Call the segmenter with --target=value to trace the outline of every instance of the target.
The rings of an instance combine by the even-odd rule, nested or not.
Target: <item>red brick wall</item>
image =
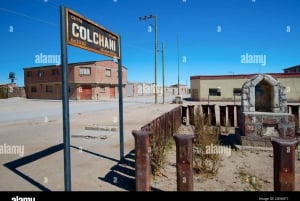
[[[70,99],[80,99],[79,90],[80,85],[92,85],[92,99],[111,98],[110,87],[115,88],[115,98],[119,97],[118,96],[118,64],[112,61],[101,61],[97,62],[88,62],[80,64],[69,64]],[[26,94],[27,98],[50,99],[62,99],[61,80],[62,72],[60,66],[48,66],[46,67],[40,67],[28,68],[24,70],[24,79],[26,90]],[[123,67],[122,74],[123,76],[122,81],[126,88],[123,88],[123,96],[126,97],[127,95],[126,87],[127,81],[127,69]],[[80,67],[90,67],[90,75],[80,75]],[[105,76],[105,69],[111,69],[111,76]],[[52,86],[52,92],[46,92],[46,86]],[[54,69],[58,69],[58,75],[53,75],[52,70]],[[31,86],[36,86],[36,92],[31,92]],[[104,92],[99,90],[101,86],[105,88]],[[31,72],[31,77],[27,76],[27,72]],[[43,76],[39,76],[39,72],[43,72]]]
[[[70,76],[69,81],[75,83],[92,83],[96,82],[96,70],[94,64],[89,64],[91,65],[87,65],[73,66],[70,68],[73,69],[69,71]],[[90,75],[82,75],[80,74],[80,70],[82,67],[85,68],[90,68]]]
[[[112,61],[100,61],[93,63],[89,64],[79,65],[74,64],[69,70],[69,81],[75,83],[89,83],[108,84],[117,85],[118,83],[118,64]],[[91,67],[91,75],[80,75],[80,67]],[[122,82],[123,84],[127,84],[127,69],[123,67],[122,72]],[[106,69],[110,69],[111,71],[111,76],[106,76]]]
[[[26,91],[26,96],[27,98],[38,99],[61,99],[62,95],[62,89],[61,84],[30,84],[32,85],[27,85],[25,89]],[[52,92],[46,92],[46,88],[47,86],[51,86],[52,88]],[[32,86],[36,87],[37,92],[32,92],[31,89]]]
[[[61,74],[62,76],[61,67],[59,66],[55,67],[49,67],[37,68],[33,68],[26,70],[24,70],[24,80],[26,86],[26,84],[39,83],[47,83],[49,82],[54,83],[52,82],[60,83],[61,81]],[[52,70],[55,70],[53,69],[57,69],[59,74],[57,75],[52,75]],[[30,78],[27,74],[27,72],[31,72],[31,76]],[[39,76],[38,73],[41,72],[43,73],[43,76]]]

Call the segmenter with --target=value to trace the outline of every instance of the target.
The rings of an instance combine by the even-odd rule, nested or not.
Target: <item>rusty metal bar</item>
[[[210,124],[213,126],[217,125],[216,124],[216,118],[215,105],[210,105],[208,106],[209,112]]]
[[[150,159],[150,151],[151,153],[150,140],[149,135],[152,133],[144,131],[139,131],[134,130],[132,133],[134,137],[135,141],[135,175],[136,191],[150,191],[151,172]]]
[[[167,142],[169,138],[168,137],[166,133],[167,129],[166,128],[166,115],[165,113],[162,117],[162,122],[161,129],[164,141],[165,142]]]
[[[205,119],[208,119],[209,117],[209,105],[201,105],[202,109],[202,112]]]
[[[239,105],[235,105],[236,109],[236,123],[238,128],[240,124],[240,120],[241,114],[240,116],[241,111],[239,110],[241,110],[241,106]]]
[[[174,135],[174,139],[176,143],[176,158],[177,178],[177,191],[193,191],[193,143],[194,135]]]
[[[189,124],[191,125],[195,125],[194,120],[194,105],[188,105],[188,109],[189,113],[188,111],[189,115]]]
[[[169,112],[167,113],[165,113],[165,125],[164,126],[166,138],[170,139],[168,138],[170,138],[169,131]]]
[[[174,126],[174,131],[177,131],[178,129],[182,124],[181,118],[183,113],[182,114],[182,110],[180,106],[176,108],[175,107],[173,115],[174,117],[174,124],[175,128]]]
[[[176,120],[176,114],[174,109],[171,114],[171,128],[172,136],[175,131],[176,123],[175,118]]]
[[[234,120],[235,122],[234,115],[234,105],[227,105],[228,109],[228,120],[230,124],[231,127],[234,127]]]
[[[222,126],[226,126],[226,121],[227,123],[226,116],[226,106],[221,106],[220,104],[219,109],[220,107],[219,111],[220,110],[219,114],[220,112],[220,125]]]
[[[295,150],[299,142],[298,142],[296,138],[278,138],[272,137],[271,140],[273,147],[274,161],[273,165],[274,167],[274,191],[294,191],[295,189]]]
[[[174,108],[171,112],[171,119],[172,125],[172,129],[174,129],[174,125],[177,123],[175,121],[176,117],[175,119],[176,113],[176,108]],[[181,116],[180,117],[181,119]]]

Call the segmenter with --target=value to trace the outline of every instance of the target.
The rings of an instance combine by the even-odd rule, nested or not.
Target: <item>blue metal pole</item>
[[[122,74],[123,74],[122,71],[121,46],[121,36],[119,36],[119,43],[120,51],[119,49],[120,54],[120,58],[118,60],[118,82],[119,100],[119,123],[120,147],[120,161],[124,156],[124,139],[123,122],[123,91]]]
[[[71,179],[70,146],[70,132],[69,111],[69,90],[68,81],[69,73],[67,61],[68,61],[67,54],[66,33],[66,10],[64,6],[60,6],[60,19],[61,41],[61,51],[62,73],[62,96],[63,102],[62,100],[63,112],[63,132],[64,154],[64,173],[65,191],[71,191]]]

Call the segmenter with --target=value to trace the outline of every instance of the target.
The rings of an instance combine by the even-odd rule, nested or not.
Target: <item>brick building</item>
[[[75,100],[92,100],[112,98],[118,97],[118,64],[111,60],[106,60],[104,61],[93,61],[74,63],[69,64],[69,98]],[[52,66],[30,67],[24,68],[24,81],[27,99],[62,99],[62,71],[61,66],[57,65],[50,65]],[[123,93],[126,97],[127,72],[127,68],[123,66],[122,71]]]

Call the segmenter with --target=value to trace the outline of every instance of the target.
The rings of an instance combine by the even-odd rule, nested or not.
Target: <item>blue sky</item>
[[[53,63],[43,64],[36,62],[36,55],[60,55],[60,41],[59,6],[63,5],[104,27],[117,34],[121,35],[122,41],[122,64],[128,68],[128,82],[154,82],[154,20],[140,21],[139,16],[157,15],[158,34],[157,75],[157,83],[161,85],[162,79],[161,44],[165,43],[165,85],[177,84],[178,68],[178,57],[179,63],[180,84],[189,84],[190,76],[199,75],[215,75],[282,72],[282,69],[300,64],[300,12],[300,0],[294,0],[0,0],[0,31],[1,41],[0,84],[11,82],[8,78],[9,72],[13,72],[17,75],[15,82],[20,86],[24,86],[23,68],[44,65],[52,65]],[[107,57],[68,45],[68,63],[96,60],[111,59]],[[177,40],[179,49],[179,57],[177,51]]]

